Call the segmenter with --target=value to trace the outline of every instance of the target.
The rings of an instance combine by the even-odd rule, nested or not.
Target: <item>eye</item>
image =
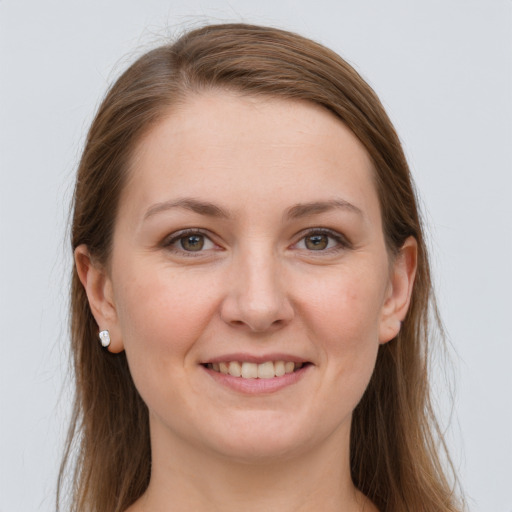
[[[182,253],[198,253],[210,250],[216,249],[217,247],[211,239],[202,232],[195,230],[186,230],[174,234],[166,240],[164,245],[175,252]]]
[[[205,239],[204,235],[198,234],[194,234],[192,235],[188,235],[179,239],[179,243],[182,248],[187,251],[198,251],[202,250],[205,244]]]
[[[329,242],[332,242],[327,234],[315,234],[313,235],[309,235],[304,238],[304,243],[307,249],[312,250],[323,250],[329,247]]]
[[[351,245],[349,243],[344,236],[334,231],[320,229],[316,230],[310,231],[295,244],[294,248],[308,251],[323,252],[330,252],[347,248]]]

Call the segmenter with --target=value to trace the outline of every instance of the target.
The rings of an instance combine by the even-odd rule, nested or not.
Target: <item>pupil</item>
[[[198,251],[202,249],[204,245],[204,237],[201,235],[191,235],[181,239],[181,244],[183,248],[188,251]]]
[[[318,235],[314,235],[307,237],[305,242],[308,249],[315,250],[320,250],[325,249],[328,245],[328,236],[320,234]]]

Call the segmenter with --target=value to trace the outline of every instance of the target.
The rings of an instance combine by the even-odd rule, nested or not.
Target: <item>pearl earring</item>
[[[110,335],[108,330],[103,330],[99,332],[99,338],[102,346],[106,348],[107,347],[109,346],[111,342]]]

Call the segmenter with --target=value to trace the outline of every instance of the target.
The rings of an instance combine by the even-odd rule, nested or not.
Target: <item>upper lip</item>
[[[306,363],[310,361],[301,357],[289,354],[279,353],[272,353],[259,355],[244,353],[231,353],[213,357],[203,361],[201,364],[216,363],[235,361],[242,362],[247,362],[261,364],[270,361],[290,361],[296,363]]]

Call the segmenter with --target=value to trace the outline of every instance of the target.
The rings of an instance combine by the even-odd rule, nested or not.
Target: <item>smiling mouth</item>
[[[290,361],[269,361],[259,364],[250,362],[230,361],[229,362],[207,363],[204,366],[212,371],[235,377],[239,377],[243,379],[271,379],[277,377],[281,377],[286,374],[290,374],[302,368],[310,363],[297,363]]]

